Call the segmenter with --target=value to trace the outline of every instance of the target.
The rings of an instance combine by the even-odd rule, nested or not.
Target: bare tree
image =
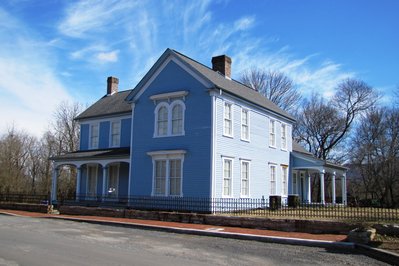
[[[282,73],[275,71],[265,71],[257,68],[253,68],[245,73],[241,76],[241,82],[246,85],[257,91],[263,95],[277,105],[288,112],[293,112],[298,106],[301,100],[301,96],[299,92],[292,82],[292,80]]]
[[[53,124],[53,128],[54,134],[58,147],[56,150],[56,154],[58,155],[63,153],[70,152],[77,150],[79,141],[79,127],[77,122],[75,119],[82,110],[82,106],[78,103],[71,104],[67,102],[62,102],[56,110],[54,114],[55,120]]]
[[[317,158],[339,162],[343,159],[340,155],[337,148],[339,148],[347,138],[353,126],[354,120],[376,103],[378,96],[371,87],[362,81],[353,79],[349,79],[342,82],[337,86],[335,95],[331,100],[327,100],[318,94],[313,94],[311,98],[305,101],[303,106],[297,116],[297,123],[294,129],[295,139],[305,145],[310,152],[314,154]]]
[[[381,203],[386,206],[394,207],[399,205],[399,196],[398,198],[399,187],[398,183],[399,179],[399,109],[378,108],[369,110],[362,120],[354,135],[351,148],[352,168],[356,170],[353,180],[359,188],[354,196],[362,200],[377,200]]]

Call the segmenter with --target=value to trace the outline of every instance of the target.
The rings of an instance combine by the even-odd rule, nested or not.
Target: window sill
[[[250,140],[248,139],[241,138],[241,141],[245,142],[250,143]]]
[[[181,134],[175,135],[171,135],[159,136],[154,135],[153,138],[165,138],[174,137],[178,137],[185,136],[185,133]]]
[[[233,135],[231,135],[223,134],[223,137],[225,137],[229,138],[234,139]]]
[[[269,145],[269,148],[274,149],[276,149],[276,146]]]

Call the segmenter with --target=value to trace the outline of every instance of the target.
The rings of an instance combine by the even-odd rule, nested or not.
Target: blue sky
[[[383,103],[388,104],[394,90],[399,84],[399,0],[303,0],[227,1],[151,0],[102,1],[20,0],[2,0],[0,6],[0,134],[12,125],[38,136],[47,129],[57,105],[62,101],[79,102],[86,105],[94,102],[105,94],[107,77],[112,75],[120,79],[120,90],[133,88],[167,47],[175,49],[194,59],[209,66],[212,56],[226,54],[232,58],[232,76],[237,80],[245,70],[254,67],[280,71],[291,77],[305,96],[316,91],[328,97],[333,93],[333,88],[340,80],[351,77],[360,78],[384,94]]]

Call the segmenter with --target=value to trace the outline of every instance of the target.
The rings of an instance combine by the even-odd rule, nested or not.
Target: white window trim
[[[93,168],[95,172],[95,190],[94,195],[91,195],[90,193],[90,196],[97,196],[97,192],[98,172],[98,164],[87,164],[86,184],[86,195],[89,195],[89,191],[88,192],[89,184],[89,168]]]
[[[287,132],[287,128],[288,128],[287,124],[283,123],[281,123],[281,128],[280,126],[281,134],[281,150],[286,151],[287,151],[288,143],[287,134],[288,136]],[[283,145],[283,140],[285,137],[285,145]],[[284,136],[283,134],[283,128],[285,128]]]
[[[116,163],[118,164],[112,164],[108,166],[107,183],[108,190],[109,188],[109,184],[110,178],[111,174],[110,176],[111,170],[110,172],[111,167],[117,167],[116,185],[116,189],[115,187],[116,193],[112,196],[118,197],[119,186],[120,170],[120,163]],[[107,195],[109,194],[107,190]]]
[[[233,196],[233,184],[234,166],[234,162],[233,158],[229,157],[222,157],[222,198],[232,198]],[[224,192],[224,180],[226,179],[225,176],[224,170],[225,168],[225,161],[227,160],[231,162],[230,185],[230,195],[225,195]]]
[[[89,126],[89,149],[98,149],[100,144],[100,123],[90,123]],[[92,128],[93,126],[97,126],[97,136],[98,140],[97,142],[97,146],[93,146],[92,143]]]
[[[276,148],[276,120],[272,119],[270,119],[269,122],[269,147],[274,148]],[[274,131],[272,133],[272,129],[273,127]],[[270,142],[272,142],[271,140],[273,139],[273,143]],[[274,125],[272,128],[272,124]]]
[[[160,197],[164,196],[169,197],[183,197],[183,184],[184,178],[183,174],[184,162],[184,156],[187,151],[181,150],[164,150],[160,151],[149,152],[146,154],[152,157],[153,170],[152,179],[152,190],[151,195]],[[180,191],[180,195],[170,195],[169,192],[170,172],[169,174],[170,166],[170,160],[177,160],[181,160],[181,174]],[[156,161],[160,161],[165,159],[166,163],[165,195],[155,193],[155,181],[156,165]]]
[[[241,108],[241,140],[244,141],[250,142],[250,113],[249,109],[243,108]],[[246,139],[243,135],[243,125],[244,127],[243,120],[243,113],[246,112],[247,114],[247,130],[248,135]]]
[[[186,108],[185,103],[181,100],[175,100],[170,103],[166,102],[162,102],[158,103],[154,111],[155,120],[154,121],[154,132],[153,137],[156,138],[170,137],[183,136],[185,135],[185,114]],[[178,104],[182,106],[182,132],[178,134],[172,134],[172,111],[174,107]],[[167,131],[166,135],[158,135],[158,112],[161,107],[166,107],[168,113],[167,120]]]
[[[250,196],[250,181],[251,177],[250,176],[251,172],[250,167],[251,169],[251,165],[249,160],[240,160],[240,197],[243,198],[249,198]],[[242,183],[243,179],[242,174],[242,167],[244,163],[248,163],[248,169],[247,186],[248,191],[247,195],[243,195],[242,192]]]
[[[275,164],[269,164],[269,168],[270,182],[269,181],[270,187],[270,192],[269,190],[270,195],[277,195],[277,165]],[[272,193],[272,168],[274,168],[274,175],[275,173],[274,180],[274,193]]]
[[[185,96],[187,96],[189,92],[187,91],[174,91],[176,92],[171,92],[159,94],[153,95],[149,97],[150,99],[154,101],[165,100],[165,99],[169,101],[170,99],[177,98],[181,98],[181,96],[184,100]]]
[[[229,102],[224,102],[223,107],[223,136],[229,137],[232,138],[234,137],[234,118],[233,103]],[[226,133],[225,128],[225,123],[226,105],[229,105],[230,107],[230,112],[231,116],[230,120],[231,124],[231,134]]]
[[[114,120],[110,120],[110,124],[109,141],[109,147],[120,147],[121,139],[121,135],[122,121],[119,119],[112,119]],[[113,127],[112,128],[113,123],[119,123],[119,143],[115,145],[113,145],[112,135],[112,131]]]
[[[281,195],[283,196],[287,196],[288,194],[288,166],[286,165],[281,165]],[[284,169],[286,170],[285,181],[284,183]]]

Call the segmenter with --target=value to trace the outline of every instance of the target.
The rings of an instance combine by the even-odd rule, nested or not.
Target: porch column
[[[107,194],[107,187],[108,171],[108,167],[105,167],[104,165],[103,170],[103,176],[102,193],[102,201],[104,201]]]
[[[59,170],[58,167],[54,167],[52,177],[52,182],[51,199],[51,204],[56,203],[57,199],[57,186],[58,170]]]
[[[81,184],[81,167],[77,167],[77,172],[76,189],[76,201],[79,201],[80,197],[80,192],[81,194],[80,190]]]
[[[347,205],[347,201],[346,188],[346,173],[344,173],[341,178],[341,182],[342,188],[341,187],[342,193],[342,203],[345,205]]]
[[[325,176],[325,172],[324,168],[321,172],[320,170],[320,179],[321,195],[321,203],[324,204],[325,204],[325,193],[324,180]]]
[[[333,172],[332,179],[332,202],[334,206],[336,203],[336,189],[335,185],[336,179],[336,172]]]
[[[307,170],[306,174],[307,186],[307,202],[310,203],[311,203],[312,199],[311,198],[311,178],[309,173]]]

